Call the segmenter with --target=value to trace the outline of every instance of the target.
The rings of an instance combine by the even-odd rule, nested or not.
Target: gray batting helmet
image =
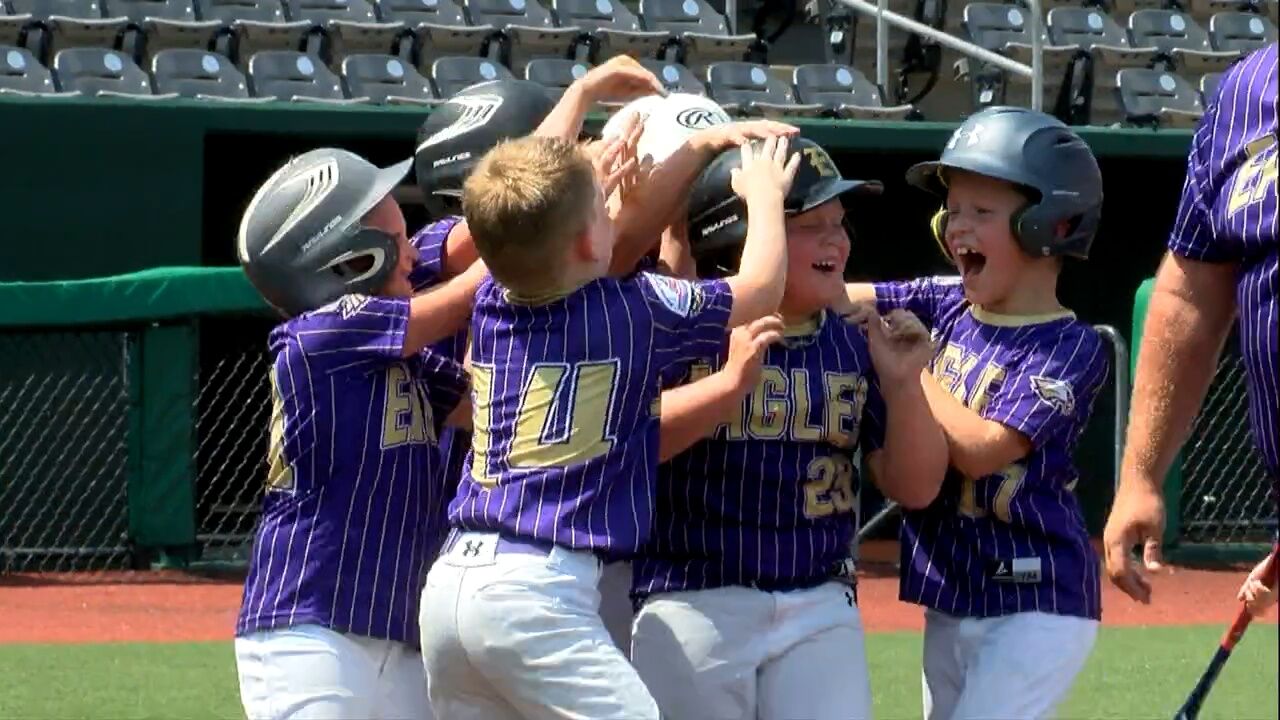
[[[735,253],[743,246],[747,232],[747,217],[745,204],[731,189],[731,171],[741,167],[741,151],[737,147],[720,153],[707,167],[694,184],[690,195],[688,220],[690,248],[695,260],[715,254]],[[790,146],[790,154],[801,153],[802,159],[792,186],[785,199],[784,206],[787,216],[803,213],[848,192],[878,194],[884,189],[880,181],[844,179],[834,163],[823,147],[806,138],[792,138]]]
[[[1090,147],[1064,123],[1045,113],[1017,107],[990,107],[969,117],[952,135],[939,160],[916,164],[907,171],[907,182],[945,198],[947,191],[944,170],[954,168],[1011,182],[1029,191],[1033,201],[1012,217],[1012,233],[1025,253],[1038,257],[1057,255],[1086,259],[1100,220],[1103,197],[1102,175]],[[941,244],[947,218],[944,212],[934,219],[933,227]],[[1071,224],[1066,235],[1059,238],[1056,227],[1065,220]]]
[[[533,132],[551,111],[554,103],[543,86],[530,81],[509,79],[485,82],[467,87],[434,109],[419,128],[415,160],[416,179],[429,213],[433,218],[460,213],[460,200],[463,182],[484,154],[503,140],[525,136]]]
[[[412,158],[382,170],[356,154],[335,148],[323,148],[304,153],[278,170],[258,189],[243,216],[238,233],[238,258],[249,280],[270,304],[289,317],[325,305],[348,293],[374,294],[384,285],[397,264],[399,248],[395,236],[361,224],[361,219],[409,174]]]

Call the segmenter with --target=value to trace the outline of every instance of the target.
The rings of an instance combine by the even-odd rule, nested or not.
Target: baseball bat
[[[1174,720],[1196,720],[1207,696],[1234,648],[1243,636],[1253,617],[1243,603],[1234,621],[1224,634],[1213,657],[1178,713],[1174,716]],[[1277,548],[1273,548],[1263,568],[1262,580],[1269,588],[1275,584],[1277,575],[1277,566],[1276,562]]]

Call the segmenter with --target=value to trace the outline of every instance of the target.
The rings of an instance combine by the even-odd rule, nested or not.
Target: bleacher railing
[[[837,0],[843,5],[862,14],[874,17],[876,21],[876,82],[883,92],[889,87],[888,30],[890,25],[921,36],[972,58],[989,64],[1007,72],[1030,79],[1032,87],[1031,109],[1043,111],[1043,47],[1044,43],[1040,0],[1023,0],[1029,8],[1032,62],[1030,66],[986,49],[978,45],[888,9],[888,0],[879,0],[875,3],[864,0]]]

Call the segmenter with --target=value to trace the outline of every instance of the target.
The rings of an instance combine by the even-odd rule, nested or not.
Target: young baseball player
[[[410,274],[418,255],[407,238],[403,216],[390,193],[409,171],[410,160],[383,170],[346,151],[328,148],[306,153],[283,166],[257,190],[239,226],[238,255],[245,273],[264,298],[288,318],[270,334],[273,409],[265,496],[236,629],[235,648],[243,706],[249,719],[429,718],[419,653],[416,602],[429,557],[428,541],[440,520],[427,513],[440,491],[434,437],[467,390],[465,377],[459,365],[422,349],[464,326],[484,268],[480,264],[427,294],[413,296]],[[462,402],[461,420],[470,419]]]
[[[1073,489],[1079,477],[1071,456],[1108,372],[1107,352],[1099,334],[1058,303],[1057,282],[1064,257],[1086,258],[1098,226],[1103,198],[1100,170],[1086,142],[1053,117],[1021,108],[996,107],[971,115],[951,137],[939,160],[911,167],[907,180],[946,199],[933,224],[939,242],[961,276],[850,287],[850,301],[873,299],[881,312],[907,308],[931,329],[939,350],[930,375],[921,379],[932,410],[947,438],[951,470],[937,498],[925,508],[905,511],[901,530],[901,599],[926,607],[923,671],[924,713],[929,720],[980,718],[1041,718],[1050,716],[1067,692],[1093,646],[1100,617],[1099,566]]]
[[[428,576],[422,599],[424,657],[432,706],[438,715],[459,720],[517,718],[658,718],[658,708],[634,670],[611,641],[597,611],[602,560],[634,554],[649,534],[659,439],[657,402],[660,384],[686,360],[719,347],[727,330],[772,312],[781,298],[785,258],[782,199],[798,166],[786,163],[786,139],[771,138],[743,149],[744,164],[733,185],[751,208],[752,222],[740,272],[727,280],[693,283],[645,273],[607,278],[614,238],[604,201],[611,188],[599,185],[589,160],[575,144],[535,137],[504,143],[487,155],[464,184],[464,211],[480,254],[494,276],[477,291],[471,338],[474,438],[462,485],[450,509],[450,522],[458,528]]]
[[[667,718],[697,720],[867,718],[871,704],[862,629],[854,591],[850,547],[856,528],[857,453],[860,449],[892,484],[889,495],[913,505],[931,499],[946,470],[946,442],[930,413],[918,378],[933,355],[927,332],[918,332],[914,343],[898,341],[878,322],[870,326],[870,340],[828,309],[845,294],[844,273],[850,250],[840,195],[881,191],[879,183],[842,179],[826,151],[803,138],[794,147],[802,162],[786,199],[787,273],[780,313],[787,326],[786,339],[765,349],[758,383],[717,388],[704,381],[663,393],[664,455],[693,446],[660,467],[653,536],[634,565],[634,595],[641,606],[634,622],[632,660]],[[718,267],[735,267],[746,229],[745,208],[733,199],[728,177],[737,159],[725,153],[703,173],[690,196],[689,234],[702,277],[719,275]],[[724,366],[727,346],[692,365],[687,379],[697,381]]]

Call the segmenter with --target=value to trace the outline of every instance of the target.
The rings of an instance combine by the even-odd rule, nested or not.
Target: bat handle
[[[1245,607],[1241,607],[1232,625],[1228,628],[1221,641],[1221,646],[1230,652],[1238,642],[1253,619],[1252,615]],[[1262,582],[1269,587],[1273,586],[1276,582],[1278,566],[1277,561],[1277,551],[1280,546],[1276,546],[1267,557],[1262,568],[1261,577]]]

